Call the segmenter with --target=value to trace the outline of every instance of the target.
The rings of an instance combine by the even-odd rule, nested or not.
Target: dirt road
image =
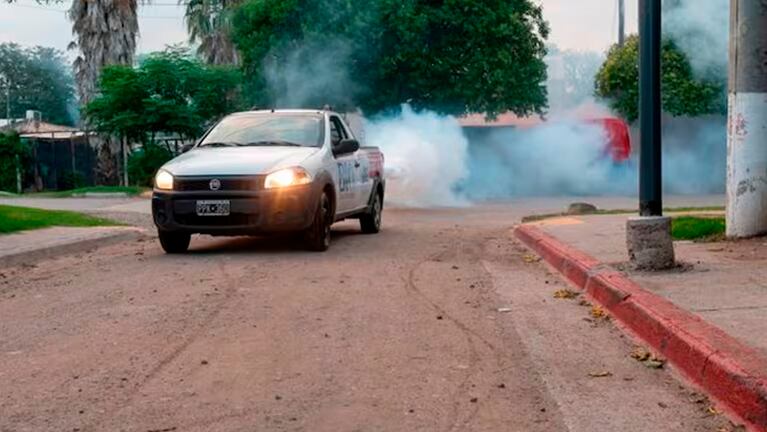
[[[714,431],[728,424],[722,417],[706,415],[707,402],[681,385],[668,370],[649,369],[629,357],[633,345],[609,322],[593,318],[579,300],[553,299],[553,292],[566,286],[510,238],[509,228],[523,215],[513,207],[490,206],[455,210],[386,210],[384,232],[374,236],[359,235],[355,222],[337,225],[329,253],[304,253],[285,240],[194,238],[190,255],[165,256],[154,240],[133,242],[23,268],[6,269],[0,277],[0,431],[576,431],[611,430]]]

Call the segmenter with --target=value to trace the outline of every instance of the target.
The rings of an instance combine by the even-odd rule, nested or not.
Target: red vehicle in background
[[[555,124],[561,120],[544,120],[539,117],[519,117],[510,112],[498,116],[495,120],[489,121],[485,120],[484,114],[473,114],[457,119],[471,142],[473,138],[480,140],[484,134],[507,128],[518,130],[532,129],[549,124]],[[567,119],[568,122],[581,122],[601,126],[604,130],[607,140],[604,150],[604,155],[610,157],[614,162],[619,164],[627,162],[631,155],[631,142],[629,128],[625,121],[615,117],[599,117],[595,116],[572,119]]]
[[[628,160],[631,155],[631,148],[630,135],[628,126],[623,120],[616,118],[597,118],[586,120],[586,122],[592,124],[601,125],[605,131],[608,141],[605,153],[610,155],[614,162],[620,163]]]

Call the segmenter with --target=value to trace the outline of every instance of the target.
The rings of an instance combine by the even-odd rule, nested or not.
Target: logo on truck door
[[[346,192],[350,191],[354,182],[355,170],[353,161],[343,161],[338,163],[338,167],[339,189],[340,192]]]

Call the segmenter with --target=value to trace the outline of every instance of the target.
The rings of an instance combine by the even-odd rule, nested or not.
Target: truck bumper
[[[311,184],[282,189],[253,191],[245,193],[239,192],[188,192],[155,190],[152,197],[152,207],[153,219],[158,230],[216,235],[256,235],[302,231],[311,225],[315,212],[318,198]],[[230,200],[230,214],[226,216],[198,216],[197,212],[197,200]]]

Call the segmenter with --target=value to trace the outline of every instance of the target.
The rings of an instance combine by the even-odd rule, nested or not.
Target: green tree
[[[17,193],[17,170],[23,171],[25,159],[28,156],[26,147],[22,144],[18,134],[14,132],[8,133],[4,132],[0,132],[0,190]]]
[[[663,111],[674,116],[695,116],[726,112],[726,102],[725,98],[726,82],[724,78],[716,80],[695,78],[689,60],[673,41],[666,39],[662,45],[662,73],[661,82]],[[638,84],[639,76],[638,60],[639,56],[639,39],[634,35],[627,39],[623,47],[613,46],[596,77],[596,95],[608,100],[611,108],[628,120],[632,122],[638,118],[639,88]]]
[[[232,68],[205,66],[182,50],[170,49],[164,52],[149,55],[138,68],[122,66],[111,66],[104,68],[100,81],[100,91],[97,97],[86,106],[85,114],[92,126],[98,131],[124,138],[131,142],[149,143],[156,133],[171,133],[186,138],[193,138],[199,135],[207,125],[224,115],[241,107],[238,89],[240,80],[238,71]]]
[[[10,109],[12,118],[23,118],[26,110],[42,111],[43,119],[52,123],[68,125],[73,124],[74,82],[62,53],[54,49],[43,47],[26,48],[10,43],[2,43],[0,49],[0,117],[6,117],[6,85],[10,85]]]
[[[270,106],[301,103],[312,106],[324,103],[358,106],[371,113],[391,109],[407,101],[416,108],[426,108],[445,113],[485,112],[491,115],[507,111],[523,115],[542,112],[546,106],[546,67],[543,61],[548,27],[542,16],[541,8],[529,0],[473,0],[436,2],[427,0],[329,0],[325,2],[306,0],[247,0],[237,11],[233,19],[233,38],[241,53],[250,95],[255,103]]]

